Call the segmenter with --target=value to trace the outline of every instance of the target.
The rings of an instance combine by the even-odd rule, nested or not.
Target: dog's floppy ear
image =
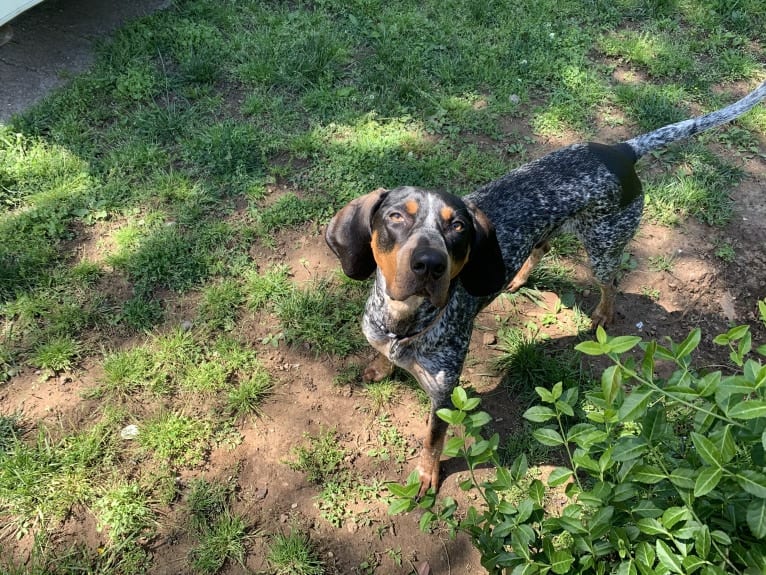
[[[378,188],[372,192],[353,200],[339,211],[331,220],[327,228],[325,235],[326,242],[338,258],[345,274],[352,279],[361,280],[367,279],[376,268],[371,245],[372,234],[371,229],[371,222],[375,212],[388,192],[383,188]]]
[[[502,255],[497,239],[494,227],[485,214],[470,202],[466,202],[473,219],[474,235],[468,260],[459,275],[463,286],[469,294],[480,297],[492,295],[502,290],[505,284],[505,267]]]

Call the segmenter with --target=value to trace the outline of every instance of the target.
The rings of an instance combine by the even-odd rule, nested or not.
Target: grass
[[[323,575],[325,570],[308,536],[304,533],[297,531],[292,531],[287,535],[279,533],[274,536],[269,546],[268,559],[275,575]]]
[[[317,436],[306,436],[307,444],[293,448],[292,452],[293,460],[287,463],[291,468],[305,474],[307,480],[312,483],[321,484],[329,480],[341,467],[347,453],[339,444],[337,433],[334,429],[320,431]]]
[[[540,156],[548,140],[598,138],[603,132],[629,135],[717,108],[763,77],[765,10],[761,1],[342,2],[330,0],[312,3],[213,3],[210,0],[188,0],[126,25],[100,45],[92,68],[0,128],[0,396],[16,401],[15,385],[39,369],[45,375],[72,372],[94,382],[82,397],[72,394],[60,417],[26,421],[24,414],[0,414],[0,513],[8,532],[37,536],[40,542],[27,565],[0,556],[3,571],[28,575],[32,573],[98,572],[144,573],[153,565],[146,538],[181,506],[193,517],[190,569],[209,574],[244,561],[253,535],[249,514],[238,513],[239,469],[220,487],[212,479],[207,497],[196,483],[216,448],[237,445],[245,436],[238,427],[250,417],[283,435],[280,388],[297,372],[280,370],[283,363],[328,365],[339,385],[324,391],[323,406],[338,394],[355,393],[367,347],[358,327],[368,285],[345,280],[334,270],[315,273],[308,281],[297,281],[296,237],[313,249],[332,213],[350,199],[383,185],[415,184],[464,194],[522,162]],[[731,219],[734,188],[747,176],[747,160],[763,154],[766,113],[762,108],[733,124],[643,159],[647,218],[662,225],[675,225],[692,216],[711,226],[724,227]],[[320,515],[333,526],[373,521],[376,478],[353,476],[345,458],[354,458],[343,428],[306,438],[290,464],[314,481]],[[524,400],[535,385],[581,383],[583,372],[568,352],[526,330],[514,317],[497,337],[508,391]],[[383,415],[398,399],[397,388],[390,381],[364,387],[364,402],[376,413],[370,461],[383,467],[409,456],[405,440]],[[555,240],[553,250],[536,270],[529,285],[554,290],[572,307],[575,282],[570,262],[583,258],[571,236]],[[271,535],[268,546],[284,549],[268,561],[281,573],[322,573],[323,567],[305,533]],[[90,513],[110,541],[99,554],[68,543],[60,522]],[[551,328],[561,324],[560,305],[539,320]],[[119,429],[135,423],[140,433],[133,441],[119,439]],[[728,244],[717,244],[716,255],[726,263],[737,256]],[[523,429],[508,454],[532,447]],[[198,517],[195,505],[209,497],[219,502]],[[574,306],[575,332],[584,329],[589,320]]]

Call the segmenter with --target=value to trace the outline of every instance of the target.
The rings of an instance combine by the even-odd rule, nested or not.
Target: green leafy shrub
[[[683,341],[665,346],[633,336],[610,337],[599,327],[595,339],[576,346],[583,354],[608,357],[614,363],[602,373],[600,388],[586,392],[584,403],[577,388],[564,389],[562,383],[535,389],[543,403],[527,409],[524,418],[543,425],[532,432],[537,442],[563,450],[568,465],[555,468],[544,483],[538,478],[529,483],[524,498],[508,499],[528,470],[523,453],[507,468],[499,465],[497,433],[487,440],[480,431],[491,419],[483,412],[470,413],[480,402],[457,387],[451,398],[456,408],[439,410],[438,416],[458,428],[458,435],[447,440],[445,455],[465,457],[471,477],[460,486],[478,491],[485,506],[471,507],[460,517],[454,499],[436,500],[432,492],[417,503],[418,475],[412,474],[405,485],[389,485],[393,498],[388,512],[395,513],[419,507],[426,509],[420,521],[423,529],[440,522],[471,537],[489,573],[528,574],[558,573],[599,574],[752,574],[766,572],[766,364],[757,355],[766,356],[766,345],[753,350],[749,326],[738,326],[713,340],[730,348],[730,358],[737,368],[732,374],[699,371],[692,368],[692,354],[702,339],[697,328]],[[568,501],[556,513],[546,507],[548,488],[564,489]],[[486,462],[497,468],[492,479],[480,482],[473,471]],[[658,376],[657,363],[673,364],[674,372],[667,378]],[[644,355],[639,359],[628,353],[639,346]],[[761,315],[766,324],[766,302],[759,302]]]

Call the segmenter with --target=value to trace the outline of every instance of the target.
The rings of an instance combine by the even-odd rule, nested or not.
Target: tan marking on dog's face
[[[470,249],[466,254],[464,258],[460,259],[456,259],[451,253],[449,259],[450,269],[450,279],[454,279],[462,270],[465,265],[468,261],[470,253]]]
[[[399,246],[394,246],[394,248],[388,251],[381,250],[379,243],[379,234],[375,229],[372,233],[372,238],[371,247],[373,252],[373,256],[386,281],[387,286],[391,286],[395,285],[397,273],[397,262],[399,254]]]
[[[455,215],[454,209],[449,206],[443,206],[440,211],[440,215],[442,219],[443,219],[445,223],[449,223]]]
[[[419,209],[419,204],[417,201],[413,200],[408,200],[405,204],[404,206],[407,213],[414,216],[418,211]]]

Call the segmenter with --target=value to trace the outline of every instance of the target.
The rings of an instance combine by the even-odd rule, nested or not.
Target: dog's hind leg
[[[533,269],[550,249],[550,244],[546,239],[535,245],[530,255],[511,281],[506,290],[512,293],[518,291],[527,281]]]
[[[625,246],[633,237],[638,227],[643,208],[643,197],[639,196],[624,210],[588,222],[586,226],[577,226],[577,234],[580,238],[589,257],[594,275],[598,282],[601,293],[600,301],[591,316],[593,327],[608,325],[613,322],[619,270]]]

